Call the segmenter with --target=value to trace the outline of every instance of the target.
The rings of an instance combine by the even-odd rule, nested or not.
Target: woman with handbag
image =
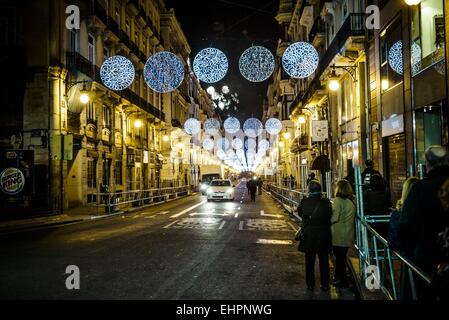
[[[354,203],[354,193],[351,185],[349,181],[344,179],[337,182],[336,191],[336,197],[333,201],[332,206],[332,212],[333,210],[331,221],[332,225],[331,227],[332,235],[333,251],[335,258],[335,269],[334,282],[337,287],[348,287],[347,271],[346,266],[346,260],[348,249],[354,245],[355,239],[355,223],[356,207]]]
[[[301,201],[298,207],[298,213],[302,220],[302,227],[298,250],[305,253],[305,261],[306,281],[308,290],[313,291],[315,286],[315,264],[316,256],[318,255],[320,270],[321,290],[325,291],[329,291],[329,254],[332,250],[331,225],[331,221],[332,209],[330,201],[322,196],[322,189],[320,183],[313,179],[308,186],[309,196]]]

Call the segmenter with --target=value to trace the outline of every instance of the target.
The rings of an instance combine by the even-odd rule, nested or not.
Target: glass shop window
[[[382,31],[380,36],[381,50],[381,55],[380,59],[381,65],[381,85],[383,93],[403,81],[403,53],[401,31],[401,19],[396,19],[395,21]]]

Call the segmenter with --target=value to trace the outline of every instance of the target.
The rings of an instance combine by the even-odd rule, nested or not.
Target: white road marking
[[[260,210],[260,211],[261,216],[272,217],[277,218],[281,218],[284,216],[280,215],[275,215],[269,214],[265,214],[264,210]]]
[[[282,245],[292,245],[293,243],[293,241],[289,240],[283,240],[265,239],[258,239],[257,242],[259,244],[265,244]]]
[[[239,230],[243,230],[244,222],[245,221],[240,221],[239,226]]]
[[[220,230],[223,228],[226,222],[227,221],[223,221],[220,226],[219,229]]]
[[[203,201],[191,207],[184,210],[179,213],[172,216],[169,218],[177,218],[186,213],[191,211],[196,208],[208,202],[206,201],[208,200],[203,200]]]
[[[224,213],[225,214],[212,213],[206,212],[198,213],[197,212],[189,214],[189,216],[196,216],[200,215],[201,217],[201,215],[208,216],[228,216],[228,214]]]
[[[157,214],[160,215],[165,215],[171,212],[169,211],[164,211]]]
[[[179,222],[181,220],[177,220],[175,221],[164,227],[164,228],[168,228],[175,224]]]

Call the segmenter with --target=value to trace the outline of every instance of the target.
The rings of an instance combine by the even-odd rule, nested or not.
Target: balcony
[[[311,29],[308,36],[309,40],[309,42],[313,44],[315,40],[315,39],[318,35],[326,33],[325,32],[325,24],[320,15],[315,20]]]
[[[88,77],[95,81],[100,81],[100,68],[95,65],[79,53],[77,52],[66,52],[66,66],[68,70],[80,72],[84,74]]]

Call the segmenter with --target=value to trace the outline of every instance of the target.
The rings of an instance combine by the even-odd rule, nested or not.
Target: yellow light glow
[[[90,99],[89,100],[89,95],[86,93],[82,93],[80,96],[80,102],[84,104],[87,104],[88,103]]]
[[[164,135],[163,137],[163,141],[166,142],[168,142],[170,139],[168,135]]]
[[[282,142],[279,142],[279,145],[281,148],[284,147],[284,142],[280,141]]]
[[[299,116],[298,120],[299,124],[305,124],[306,122],[306,117],[302,115],[300,116]]]
[[[381,87],[383,91],[384,89],[384,91],[389,89],[389,81],[387,79],[383,79],[381,82]]]
[[[340,88],[340,84],[338,80],[334,79],[333,79],[329,81],[329,90],[334,91],[338,91]]]
[[[182,143],[178,143],[177,147],[180,149],[184,148],[183,147],[183,144]]]
[[[290,133],[289,132],[285,132],[283,135],[284,139],[288,140],[289,138],[290,140]]]
[[[142,126],[142,121],[140,120],[136,120],[134,123],[135,128],[141,128]]]
[[[405,0],[405,3],[410,6],[417,5],[419,5],[421,2],[421,0]]]

